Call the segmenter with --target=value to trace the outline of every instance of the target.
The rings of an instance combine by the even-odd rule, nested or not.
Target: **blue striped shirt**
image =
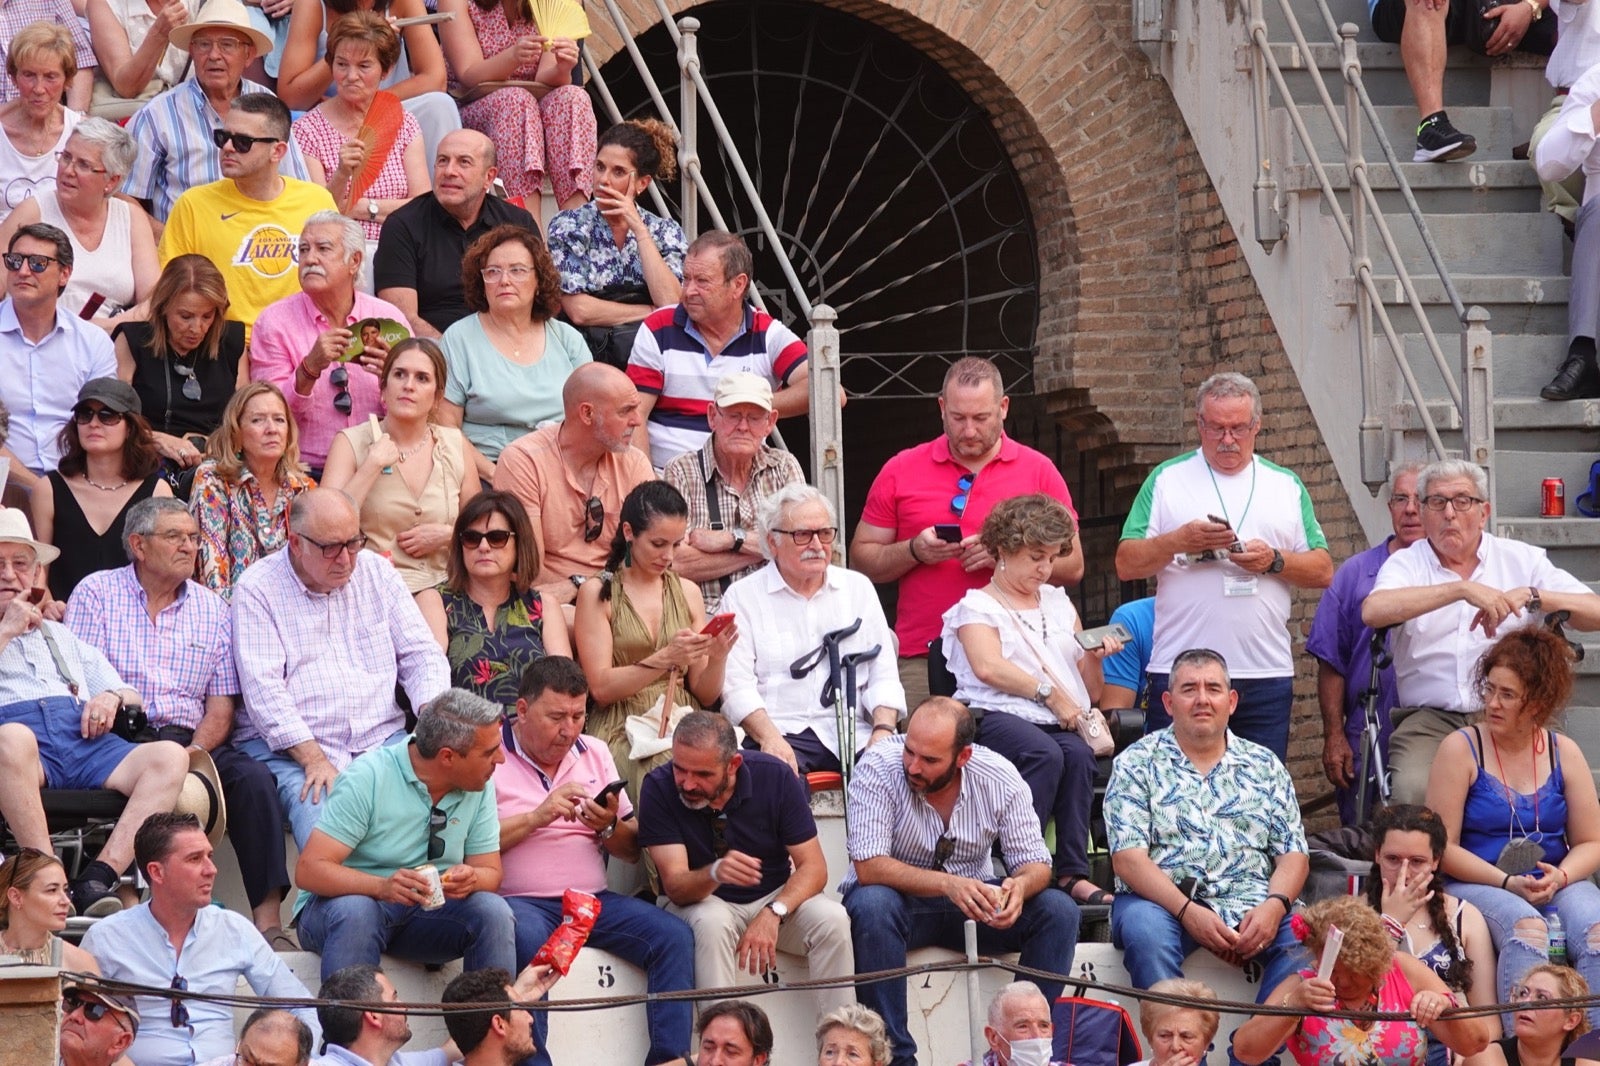
[[[959,795],[947,826],[939,812],[909,786],[903,768],[904,737],[896,735],[869,748],[856,763],[850,784],[847,850],[853,864],[885,855],[912,866],[931,869],[939,839],[948,833],[955,846],[943,869],[952,875],[987,881],[993,878],[992,849],[998,838],[1007,871],[1014,873],[1022,865],[1051,862],[1027,786],[1014,766],[998,753],[974,743],[971,758],[961,770]],[[857,881],[853,866],[839,888],[847,893]]]
[[[164,223],[178,197],[189,188],[221,180],[220,153],[212,139],[213,131],[222,127],[221,115],[211,106],[198,82],[191,79],[159,94],[133,115],[127,128],[140,149],[120,191],[134,198],[151,202],[154,216]],[[306,180],[308,176],[302,154],[290,137],[287,152],[278,167],[281,175]],[[237,95],[271,92],[266,87],[243,78]]]

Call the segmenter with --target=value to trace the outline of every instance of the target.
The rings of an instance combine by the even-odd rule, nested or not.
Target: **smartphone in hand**
[[[735,616],[732,612],[717,615],[710,619],[701,631],[703,635],[712,636],[717,636],[733,623]]]
[[[1083,630],[1074,634],[1076,641],[1086,650],[1095,650],[1103,645],[1107,636],[1112,635],[1125,644],[1133,640],[1131,632],[1120,623],[1112,623],[1107,625]]]
[[[936,524],[933,528],[936,538],[950,544],[959,544],[963,538],[959,524]]]

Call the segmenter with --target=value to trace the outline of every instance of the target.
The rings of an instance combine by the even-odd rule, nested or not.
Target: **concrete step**
[[[1327,0],[1326,6],[1336,28],[1346,23],[1354,24],[1361,30],[1357,40],[1376,42],[1377,38],[1371,29],[1367,0]],[[1317,4],[1298,0],[1288,5],[1307,40],[1330,39],[1326,21]],[[1287,28],[1289,24],[1279,0],[1265,0],[1263,10],[1271,39],[1275,41],[1292,39]]]
[[[1400,173],[1424,212],[1463,214],[1506,212],[1537,213],[1540,209],[1540,191],[1536,174],[1527,162],[1515,160],[1470,160],[1461,166],[1400,162]],[[1367,179],[1386,218],[1403,217],[1408,213],[1395,172],[1379,157],[1374,146],[1368,153]],[[1278,177],[1284,191],[1321,198],[1321,186],[1310,163],[1297,163],[1285,168]],[[1351,204],[1349,167],[1325,164],[1324,170],[1347,216]],[[1330,210],[1322,203],[1324,214]],[[1409,159],[1408,151],[1401,159]]]
[[[1510,404],[1543,405],[1557,410],[1596,402],[1576,401],[1574,405],[1553,404],[1537,399],[1538,391],[1552,378],[1567,344],[1564,336],[1529,334],[1495,334],[1492,339],[1495,395]],[[1421,334],[1411,334],[1403,337],[1407,358],[1426,395],[1442,396],[1444,391]],[[1459,387],[1459,340],[1452,334],[1445,348],[1446,358]],[[1502,415],[1497,411],[1497,422],[1500,417],[1569,419],[1590,417],[1587,411],[1577,415],[1529,411],[1513,415]],[[1441,412],[1435,411],[1436,420]]]
[[[1489,326],[1497,338],[1520,334],[1547,334],[1557,354],[1565,350],[1567,300],[1571,279],[1561,274],[1526,275],[1453,273],[1452,281],[1465,306],[1483,306],[1491,315]],[[1413,274],[1413,281],[1428,320],[1441,339],[1447,333],[1454,337],[1462,328],[1438,278],[1420,273]],[[1421,333],[1396,276],[1380,273],[1374,276],[1375,285],[1399,333]],[[1338,304],[1354,303],[1355,281],[1347,277],[1333,282],[1333,297]],[[1541,362],[1552,374],[1558,359],[1553,362]]]
[[[1553,563],[1584,581],[1600,580],[1600,537],[1600,520],[1578,517],[1556,519],[1516,516],[1501,516],[1496,529],[1502,535],[1544,547]],[[1574,484],[1568,481],[1568,512],[1579,490],[1574,491]],[[1502,495],[1508,490],[1503,483],[1499,490]]]
[[[1471,161],[1510,160],[1512,147],[1527,139],[1527,132],[1516,125],[1510,107],[1458,106],[1450,107],[1450,118],[1458,129],[1473,135],[1479,146]],[[1414,104],[1377,105],[1379,123],[1400,161],[1410,161],[1414,152],[1418,117]],[[1325,163],[1342,159],[1343,152],[1329,116],[1320,104],[1301,103],[1297,108],[1320,157]],[[1369,124],[1363,130],[1363,141],[1368,142],[1365,154],[1371,158],[1381,158],[1381,150]],[[1289,136],[1293,162],[1307,161],[1308,157],[1291,129]]]
[[[1516,449],[1518,440],[1532,438],[1545,439],[1555,436],[1576,436],[1575,445],[1595,441],[1594,429],[1600,428],[1600,400],[1595,399],[1558,402],[1526,397],[1507,398],[1497,379],[1496,398],[1493,408],[1498,447]],[[1436,427],[1459,429],[1459,417],[1453,405],[1442,399],[1428,403],[1427,407]],[[1407,403],[1400,411],[1400,428],[1407,430],[1420,429],[1421,419],[1414,407]]]
[[[1507,274],[1526,277],[1565,274],[1565,239],[1559,219],[1551,214],[1504,213],[1500,214],[1446,214],[1433,212],[1423,203],[1428,227],[1450,275]],[[1420,232],[1408,217],[1389,227],[1406,268],[1414,274],[1423,271],[1434,272],[1433,264],[1424,247]],[[1382,261],[1375,256],[1374,261],[1381,268]]]

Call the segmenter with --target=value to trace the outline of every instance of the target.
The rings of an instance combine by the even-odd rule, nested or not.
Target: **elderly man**
[[[325,187],[281,174],[279,165],[290,148],[290,114],[280,100],[269,93],[250,93],[236,99],[212,139],[220,155],[222,179],[183,191],[170,211],[157,251],[163,266],[181,254],[200,254],[211,260],[223,274],[229,298],[227,318],[244,324],[247,336],[265,307],[296,292],[295,267],[301,225],[318,210],[334,210],[334,201]]]
[[[756,543],[773,564],[732,585],[722,600],[722,611],[735,615],[739,635],[727,661],[722,710],[729,720],[748,734],[745,744],[781,759],[800,775],[820,770],[837,772],[861,750],[893,734],[905,711],[905,697],[892,656],[894,641],[873,586],[863,575],[830,564],[830,549],[838,530],[831,503],[821,492],[801,481],[783,487],[762,504]],[[812,656],[815,667],[796,678],[788,666]],[[841,703],[851,726],[848,736],[840,737]],[[837,666],[843,660],[875,649],[878,655]]]
[[[252,565],[237,582],[232,602],[235,655],[245,707],[237,725],[236,744],[271,768],[298,847],[305,847],[336,777],[361,753],[402,739],[406,719],[394,696],[397,681],[415,709],[449,688],[449,666],[400,576],[384,558],[365,551],[356,509],[344,493],[319,488],[298,496],[290,513],[288,547]]]
[[[288,1011],[259,1007],[248,1016],[241,1031],[235,1052],[212,1059],[201,1066],[244,1066],[248,1064],[279,1066],[308,1066],[314,1039],[312,1031],[305,1023]]]
[[[504,876],[500,888],[515,918],[517,959],[531,958],[563,919],[562,893],[570,887],[597,896],[603,904],[587,943],[644,969],[651,993],[685,990],[694,987],[694,936],[687,924],[651,903],[607,889],[606,865],[609,859],[637,863],[641,853],[633,807],[625,791],[614,791],[602,801],[606,786],[621,778],[607,744],[583,733],[589,685],[577,663],[566,656],[549,656],[532,663],[522,675],[514,720],[502,728],[506,760],[495,772]],[[687,1000],[646,1004],[650,1043],[645,1059],[647,1066],[679,1058],[690,1037],[691,1008]],[[548,1066],[545,1012],[535,1013],[536,1064]]]
[[[376,294],[401,310],[414,335],[433,338],[470,313],[463,294],[460,264],[472,242],[498,225],[511,224],[531,229],[537,228],[531,213],[488,192],[497,172],[495,145],[482,132],[462,129],[447,135],[439,142],[434,165],[433,188],[391,213],[384,223],[374,259],[373,272]]]
[[[210,997],[234,995],[241,977],[259,997],[310,998],[303,984],[242,915],[211,904],[216,872],[211,844],[194,815],[162,813],[147,818],[139,828],[135,846],[140,872],[151,888],[147,902],[93,924],[83,937],[83,948],[96,957],[106,978],[149,988],[165,988],[196,993],[198,997],[171,1000],[158,996],[137,997],[143,1020],[129,1057],[140,1066],[186,1066],[231,1053],[235,1049],[233,1007]],[[315,1013],[306,1007],[296,1012],[304,1023],[315,1024]]]
[[[1002,987],[988,1005],[984,1037],[990,1049],[981,1058],[981,1066],[1058,1066],[1053,1057],[1053,1021],[1049,1002],[1036,984],[1028,981],[1017,981]]]
[[[931,697],[916,708],[904,737],[893,737],[868,751],[857,766],[849,788],[848,851],[853,867],[841,886],[852,929],[858,972],[868,973],[904,967],[908,949],[933,945],[960,949],[965,919],[975,920],[980,952],[1021,951],[1021,966],[1069,973],[1081,921],[1078,906],[1067,893],[1052,891],[1051,857],[1043,839],[1027,786],[1013,765],[993,752],[973,743],[976,726],[965,706],[945,697]],[[859,1000],[882,1015],[890,1038],[893,1066],[914,1066],[918,1050],[908,1028],[905,978],[858,985]],[[997,841],[1008,875],[997,882],[993,876],[993,853]],[[1046,996],[1059,995],[1060,983],[1045,986]]]
[[[760,752],[737,753],[734,730],[721,715],[697,710],[684,718],[673,732],[672,763],[649,772],[641,789],[639,839],[657,866],[669,911],[682,917],[694,930],[696,982],[703,987],[733,986],[740,970],[759,975],[775,968],[777,950],[807,957],[812,978],[848,978],[854,971],[848,919],[841,905],[821,894],[828,876],[805,786],[782,761]],[[853,1000],[850,989],[818,990],[817,1001],[823,1012]]]
[[[16,493],[29,491],[40,477],[57,466],[60,456],[59,436],[78,400],[79,389],[93,378],[116,378],[116,353],[104,331],[58,308],[58,297],[71,275],[74,258],[72,242],[61,229],[43,222],[20,227],[11,239],[4,259],[6,299],[0,306],[0,400],[12,414],[8,440],[0,443],[0,456],[10,460],[7,491],[21,503]]]
[[[998,369],[988,360],[968,356],[952,364],[945,376],[939,402],[944,435],[895,455],[875,477],[850,547],[851,565],[877,584],[899,583],[895,627],[899,645],[901,679],[911,707],[928,696],[927,648],[940,634],[943,614],[968,592],[988,583],[995,564],[977,535],[993,506],[1012,496],[1041,493],[1061,501],[1076,516],[1067,486],[1053,460],[1005,435],[1004,424],[1010,406]],[[1074,586],[1083,576],[1082,547],[1078,542],[1052,565],[1051,583]]]
[[[1362,622],[1371,627],[1399,626],[1391,638],[1397,694],[1389,749],[1394,803],[1424,803],[1430,765],[1442,739],[1465,723],[1465,716],[1481,709],[1473,678],[1475,662],[1496,636],[1516,626],[1537,624],[1545,614],[1568,610],[1573,627],[1587,631],[1600,630],[1600,599],[1583,582],[1551,563],[1543,549],[1485,532],[1490,511],[1486,478],[1481,468],[1461,460],[1448,460],[1425,467],[1417,478],[1425,537],[1388,557],[1361,609]]]
[[[1355,781],[1358,759],[1356,754],[1366,725],[1366,701],[1371,695],[1380,730],[1380,750],[1386,753],[1392,728],[1389,715],[1396,702],[1393,665],[1379,672],[1377,693],[1371,693],[1371,629],[1361,622],[1361,608],[1387,558],[1423,538],[1422,508],[1417,490],[1418,474],[1425,464],[1411,461],[1396,468],[1389,481],[1388,506],[1393,533],[1381,543],[1340,565],[1327,592],[1321,597],[1306,644],[1306,650],[1318,660],[1318,699],[1324,726],[1323,764],[1326,775],[1336,789],[1342,824],[1354,825],[1357,795],[1368,783]],[[1371,801],[1376,790],[1368,788],[1368,797]]]
[[[1123,582],[1157,577],[1155,645],[1149,663],[1150,689],[1147,734],[1168,724],[1161,700],[1176,654],[1188,648],[1214,644],[1225,658],[1239,696],[1232,732],[1261,744],[1286,760],[1294,669],[1288,625],[1292,588],[1324,588],[1331,580],[1334,566],[1306,489],[1296,474],[1253,454],[1263,412],[1257,386],[1243,375],[1224,371],[1205,379],[1196,396],[1196,421],[1201,447],[1159,464],[1146,479],[1125,523],[1116,555],[1116,571]]]
[[[182,501],[168,497],[145,499],[128,510],[121,539],[132,564],[124,568],[95,572],[78,584],[67,606],[65,623],[80,640],[99,649],[127,684],[144,695],[148,717],[156,738],[207,751],[217,766],[230,814],[228,829],[257,927],[270,942],[293,943],[283,932],[279,908],[290,882],[280,835],[284,816],[270,769],[229,742],[240,687],[235,669],[229,608],[221,598],[192,579],[199,536],[197,524]]]
[[[59,1040],[61,1066],[111,1066],[121,1060],[137,1034],[141,1017],[132,1001],[111,993],[70,985],[63,992]]]
[[[767,380],[775,390],[772,407],[780,418],[800,414],[809,410],[808,357],[804,342],[780,322],[746,304],[754,268],[751,253],[740,236],[716,230],[704,233],[689,246],[684,261],[681,302],[647,315],[636,336],[627,371],[643,396],[641,414],[648,420],[635,431],[635,445],[649,454],[654,468],[660,469],[677,456],[700,448],[710,433],[707,415],[718,379],[735,370],[750,371]]]
[[[128,803],[98,857],[84,867],[70,889],[78,914],[99,916],[119,909],[114,890],[134,855],[134,834],[146,816],[173,808],[188,769],[188,757],[181,746],[167,741],[137,745],[112,732],[118,712],[127,704],[140,702],[139,693],[127,686],[98,649],[78,639],[67,627],[45,620],[30,597],[41,567],[58,558],[58,549],[33,540],[27,520],[17,509],[0,508],[0,814],[18,845],[52,851],[40,788],[111,789],[128,796]]]
[[[355,963],[377,964],[381,952],[431,963],[463,958],[466,969],[514,965],[514,929],[510,908],[497,893],[502,877],[499,822],[491,776],[505,759],[500,730],[503,708],[468,692],[452,689],[421,707],[411,741],[368,752],[338,777],[319,823],[300,852],[295,879],[302,892],[297,908],[303,945],[322,956],[322,977]],[[440,893],[418,867],[432,865],[440,877]]]
[[[243,72],[253,59],[272,50],[273,43],[264,33],[253,28],[243,4],[233,0],[209,0],[188,23],[174,28],[168,38],[174,46],[187,52],[194,74],[151,100],[130,119],[129,131],[141,150],[120,191],[143,202],[159,222],[167,221],[179,197],[189,189],[220,181],[224,176],[224,158],[218,154],[212,132],[224,126],[236,100],[244,96],[271,93],[268,87],[243,79]],[[270,155],[275,169],[286,178],[307,179],[307,170],[298,147],[288,142],[280,152]],[[262,147],[262,158],[268,158],[269,148]]]
[[[770,1060],[774,1044],[773,1028],[765,1012],[751,1002],[740,1000],[724,1000],[710,1004],[701,1011],[698,1018],[698,1042],[693,1066],[765,1066]]]
[[[352,359],[349,352],[355,337],[351,327],[367,318],[405,320],[401,308],[356,289],[366,245],[360,224],[332,210],[321,210],[306,218],[296,241],[300,290],[277,301],[261,312],[251,339],[251,377],[272,382],[284,392],[299,429],[300,458],[319,476],[334,437],[345,428],[361,424],[382,411],[379,375],[389,347],[380,337],[362,336],[360,353]]]
[[[632,432],[642,423],[641,400],[637,389],[623,372],[602,363],[587,363],[574,370],[563,386],[564,421],[539,428],[504,448],[494,470],[493,488],[511,493],[524,503],[540,558],[539,591],[547,603],[572,604],[579,586],[602,568],[615,535],[622,501],[634,487],[654,477],[648,459],[632,446]]]
[[[683,577],[699,581],[708,615],[716,613],[722,595],[733,581],[755,572],[765,561],[760,545],[749,537],[766,499],[783,486],[805,481],[800,465],[792,454],[764,443],[777,421],[770,384],[763,378],[744,370],[724,375],[715,387],[714,400],[705,413],[712,433],[701,448],[668,462],[661,477],[679,490],[689,505],[689,536],[676,555],[673,569]]]
[[[1226,663],[1213,651],[1192,648],[1175,657],[1169,687],[1161,694],[1172,724],[1143,738],[1116,758],[1104,801],[1117,884],[1112,913],[1112,942],[1122,949],[1132,984],[1146,989],[1159,980],[1180,976],[1185,956],[1202,946],[1233,966],[1257,958],[1262,966],[1258,1002],[1293,970],[1295,943],[1288,912],[1310,869],[1293,781],[1272,751],[1230,732],[1229,721],[1237,704]]]

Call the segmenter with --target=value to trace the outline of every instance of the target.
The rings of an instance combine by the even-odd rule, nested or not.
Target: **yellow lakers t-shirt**
[[[247,335],[260,312],[270,304],[300,291],[297,269],[297,242],[303,221],[316,211],[337,209],[328,189],[310,182],[286,177],[284,190],[274,201],[260,201],[241,195],[234,181],[226,178],[186,190],[175,203],[166,224],[158,249],[162,266],[181,254],[200,254],[211,260],[225,276],[230,302],[226,318],[244,323]]]

